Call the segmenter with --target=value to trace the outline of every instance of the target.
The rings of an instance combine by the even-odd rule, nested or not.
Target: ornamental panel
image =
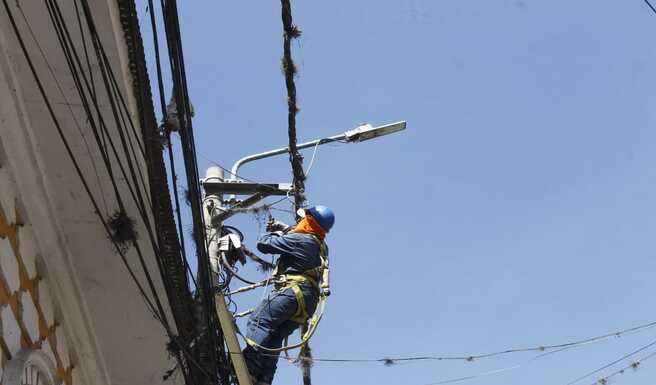
[[[63,368],[68,368],[70,365],[70,361],[68,351],[69,351],[68,346],[67,340],[62,327],[57,327],[55,330],[57,356],[59,357],[61,364]]]
[[[10,293],[17,291],[20,287],[19,269],[17,260],[12,249],[11,244],[7,238],[0,238],[0,272],[8,286]]]
[[[13,355],[17,353],[21,348],[21,334],[19,325],[10,306],[2,306],[0,309],[0,319],[2,323],[2,336],[10,354]]]
[[[37,246],[31,225],[25,225],[18,227],[19,253],[22,261],[27,273],[29,279],[33,279],[37,275],[36,266],[36,257],[37,253],[36,248]]]
[[[6,217],[5,218],[9,224],[17,222],[15,217],[16,209],[16,196],[11,179],[6,168],[0,168],[0,208],[4,213]]]
[[[42,342],[40,351],[48,356],[48,358],[52,361],[50,362],[56,363],[55,353],[50,344],[49,339],[46,339]]]
[[[22,320],[30,338],[33,342],[39,340],[39,317],[38,312],[36,306],[33,301],[32,297],[30,293],[22,290],[19,294],[19,300],[21,305],[22,315]]]
[[[41,312],[47,327],[50,328],[54,323],[54,318],[53,303],[50,294],[50,288],[46,280],[40,280],[38,283],[38,301]]]

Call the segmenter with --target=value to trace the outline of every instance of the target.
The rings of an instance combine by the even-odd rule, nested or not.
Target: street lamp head
[[[352,130],[345,132],[346,142],[361,142],[404,130],[406,127],[406,121],[402,121],[377,127],[373,127],[369,124],[364,124],[359,126]]]

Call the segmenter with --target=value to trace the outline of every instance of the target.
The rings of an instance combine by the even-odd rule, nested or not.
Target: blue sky
[[[554,344],[605,333],[656,320],[652,300],[656,222],[656,130],[656,44],[656,17],[641,0],[612,1],[514,0],[409,0],[337,1],[293,3],[294,17],[304,36],[292,47],[298,67],[299,141],[334,135],[365,121],[375,125],[407,119],[408,131],[366,143],[320,147],[307,184],[310,202],[332,206],[338,218],[329,238],[334,295],[312,344],[316,358],[373,358],[425,355],[467,355],[516,347]],[[280,66],[282,45],[279,1],[196,1],[179,3],[188,81],[196,115],[194,123],[201,175],[212,160],[228,167],[241,156],[287,145],[285,88]],[[424,385],[524,363],[534,355],[521,354],[470,362],[439,361],[387,366],[377,363],[317,363],[313,369],[313,384]],[[487,385],[564,384],[656,339],[656,329],[549,355],[517,369],[462,382]],[[242,167],[243,176],[263,182],[290,182],[291,172],[286,155]],[[656,358],[637,371],[616,377],[614,384],[651,385],[656,371]],[[244,216],[231,221],[246,233],[246,241],[252,248],[261,229],[254,217]],[[276,384],[301,383],[299,369],[281,360]],[[262,292],[236,299],[241,310],[255,306]],[[149,55],[150,29],[140,0],[142,27]],[[578,383],[591,384],[599,376],[592,376]],[[284,220],[292,220],[286,212],[275,212]],[[250,266],[243,272],[261,278]]]

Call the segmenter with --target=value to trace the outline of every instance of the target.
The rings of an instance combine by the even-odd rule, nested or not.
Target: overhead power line
[[[578,378],[567,383],[567,385],[572,385],[581,381],[591,376],[604,370],[621,362],[655,345],[656,345],[656,339],[648,344],[643,346],[638,349],[623,356],[607,364],[606,364],[599,368],[579,377]]]
[[[194,282],[195,288],[199,287],[195,281],[193,272],[191,271],[185,249],[184,232],[182,228],[181,209],[180,201],[177,186],[177,176],[172,146],[170,130],[166,130],[167,146],[171,176],[173,188],[176,218],[178,227],[178,234],[180,246],[180,250],[182,254],[183,260],[191,278]],[[153,35],[153,46],[155,55],[155,59],[160,106],[163,120],[167,119],[165,115],[167,111],[160,54],[159,43],[159,38],[155,16],[153,0],[149,0],[148,5],[150,16],[151,27]]]
[[[201,364],[213,374],[210,383],[217,383],[226,384],[230,382],[229,376],[230,366],[223,341],[223,333],[221,328],[217,326],[218,321],[215,315],[215,308],[213,286],[205,232],[206,226],[204,220],[195,143],[193,129],[192,115],[186,73],[179,19],[176,0],[160,0],[167,42],[170,69],[173,86],[173,98],[176,105],[180,126],[179,133],[181,141],[181,151],[183,156],[187,187],[193,225],[193,239],[195,244],[198,261],[198,275],[197,279],[199,300],[202,305],[201,315],[203,327],[207,330],[206,337],[198,340],[196,345]]]
[[[643,0],[655,14],[656,14],[656,8],[651,4],[649,0]]]
[[[67,154],[72,163],[81,182],[95,210],[94,210],[108,235],[111,234],[107,223],[103,217],[96,199],[91,191],[88,183],[82,172],[78,161],[73,152],[69,142],[63,132],[62,127],[54,112],[51,101],[47,95],[40,78],[35,68],[31,57],[26,47],[21,34],[17,26],[11,9],[6,0],[2,1],[8,16],[14,33],[24,56],[53,123],[61,139]],[[163,322],[162,318],[157,309],[147,295],[143,287],[137,278],[135,273],[128,263],[124,253],[114,241],[113,243],[132,279],[138,287],[139,291],[155,318]]]
[[[618,370],[598,379],[598,380],[588,385],[605,385],[609,383],[610,379],[619,375],[627,373],[625,372],[631,369],[635,370],[639,369],[644,362],[656,356],[656,351],[643,357],[636,361],[631,362],[630,364]]]
[[[86,120],[95,140],[112,187],[119,209],[116,214],[125,218],[129,223],[133,220],[127,216],[126,205],[119,188],[119,183],[128,189],[145,228],[165,286],[168,290],[170,283],[163,272],[159,245],[150,222],[154,207],[149,198],[146,178],[139,165],[143,161],[148,164],[152,159],[146,156],[144,144],[150,142],[138,134],[120,87],[96,29],[95,22],[87,0],[73,1],[86,61],[86,67],[82,62],[76,48],[80,45],[72,37],[58,2],[54,0],[43,0],[68,67],[81,103]],[[85,176],[60,123],[53,110],[52,104],[34,65],[7,1],[3,0],[12,28],[49,113],[51,119],[63,143],[67,153],[102,225],[152,315],[163,325],[170,340],[171,352],[178,360],[187,379],[180,353],[184,355],[185,361],[198,367],[195,357],[191,355],[187,342],[174,335],[161,302],[135,232],[131,229],[132,236],[126,240],[136,251],[146,285],[141,283],[127,258],[125,245],[114,237],[112,221],[115,217],[105,218],[99,208],[97,199],[91,191]],[[25,23],[63,98],[68,101],[56,76],[19,3],[15,3]],[[97,90],[93,80],[93,73],[89,52],[94,54],[102,82]],[[106,120],[99,104],[99,92],[103,90],[110,108],[111,117]],[[69,106],[69,112],[80,132],[78,121]],[[118,165],[122,178],[117,178],[114,168]],[[86,36],[91,40],[91,48],[87,51]],[[150,289],[151,297],[146,294],[146,286]],[[117,132],[110,134],[109,128],[114,128]],[[121,142],[114,143],[117,134]],[[84,19],[86,28],[81,24]],[[85,66],[89,73],[85,75]]]
[[[566,349],[600,342],[614,338],[618,338],[628,334],[634,333],[652,328],[656,326],[656,321],[605,334],[588,338],[576,340],[559,344],[546,345],[541,345],[530,347],[506,349],[488,353],[465,355],[455,355],[433,356],[425,355],[398,357],[391,356],[379,358],[313,358],[312,362],[341,363],[381,363],[387,365],[391,365],[398,363],[412,361],[465,361],[472,362],[476,360],[519,353],[536,352],[550,353],[554,354]]]

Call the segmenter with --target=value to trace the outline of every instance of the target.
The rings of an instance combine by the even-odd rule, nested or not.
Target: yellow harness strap
[[[296,312],[291,320],[297,323],[302,324],[309,318],[306,307],[303,294],[297,283],[291,287],[297,300],[298,307]]]
[[[330,286],[326,276],[328,268],[328,263],[327,250],[325,244],[313,235],[314,240],[320,245],[320,250],[321,266],[304,272],[300,274],[277,274],[278,265],[274,271],[273,277],[276,279],[275,284],[277,290],[292,289],[298,304],[297,310],[291,320],[300,324],[308,323],[308,330],[301,337],[301,341],[293,345],[288,345],[286,341],[283,347],[277,348],[269,348],[259,345],[254,341],[242,335],[248,344],[258,350],[270,353],[286,352],[291,349],[302,348],[305,346],[313,335],[324,313],[328,294],[320,294],[319,300],[316,311],[308,322],[309,317],[304,297],[299,285],[304,282],[310,282],[319,292],[322,288],[327,291]]]
[[[320,248],[321,265],[317,268],[306,271],[301,274],[283,274],[279,275],[281,290],[291,288],[297,301],[297,310],[291,319],[293,321],[300,324],[304,324],[310,317],[307,311],[306,305],[302,291],[299,286],[300,283],[307,282],[311,283],[316,289],[318,291],[320,291],[320,287],[318,281],[322,279],[322,273],[328,266],[325,247],[324,243],[315,236],[309,233],[318,244]]]
[[[297,309],[291,320],[300,324],[304,324],[309,317],[306,306],[303,293],[299,285],[300,283],[309,282],[318,290],[318,285],[315,280],[308,276],[302,275],[287,274],[281,276],[282,281],[280,283],[280,290],[284,290],[288,288],[291,288],[297,301]]]

